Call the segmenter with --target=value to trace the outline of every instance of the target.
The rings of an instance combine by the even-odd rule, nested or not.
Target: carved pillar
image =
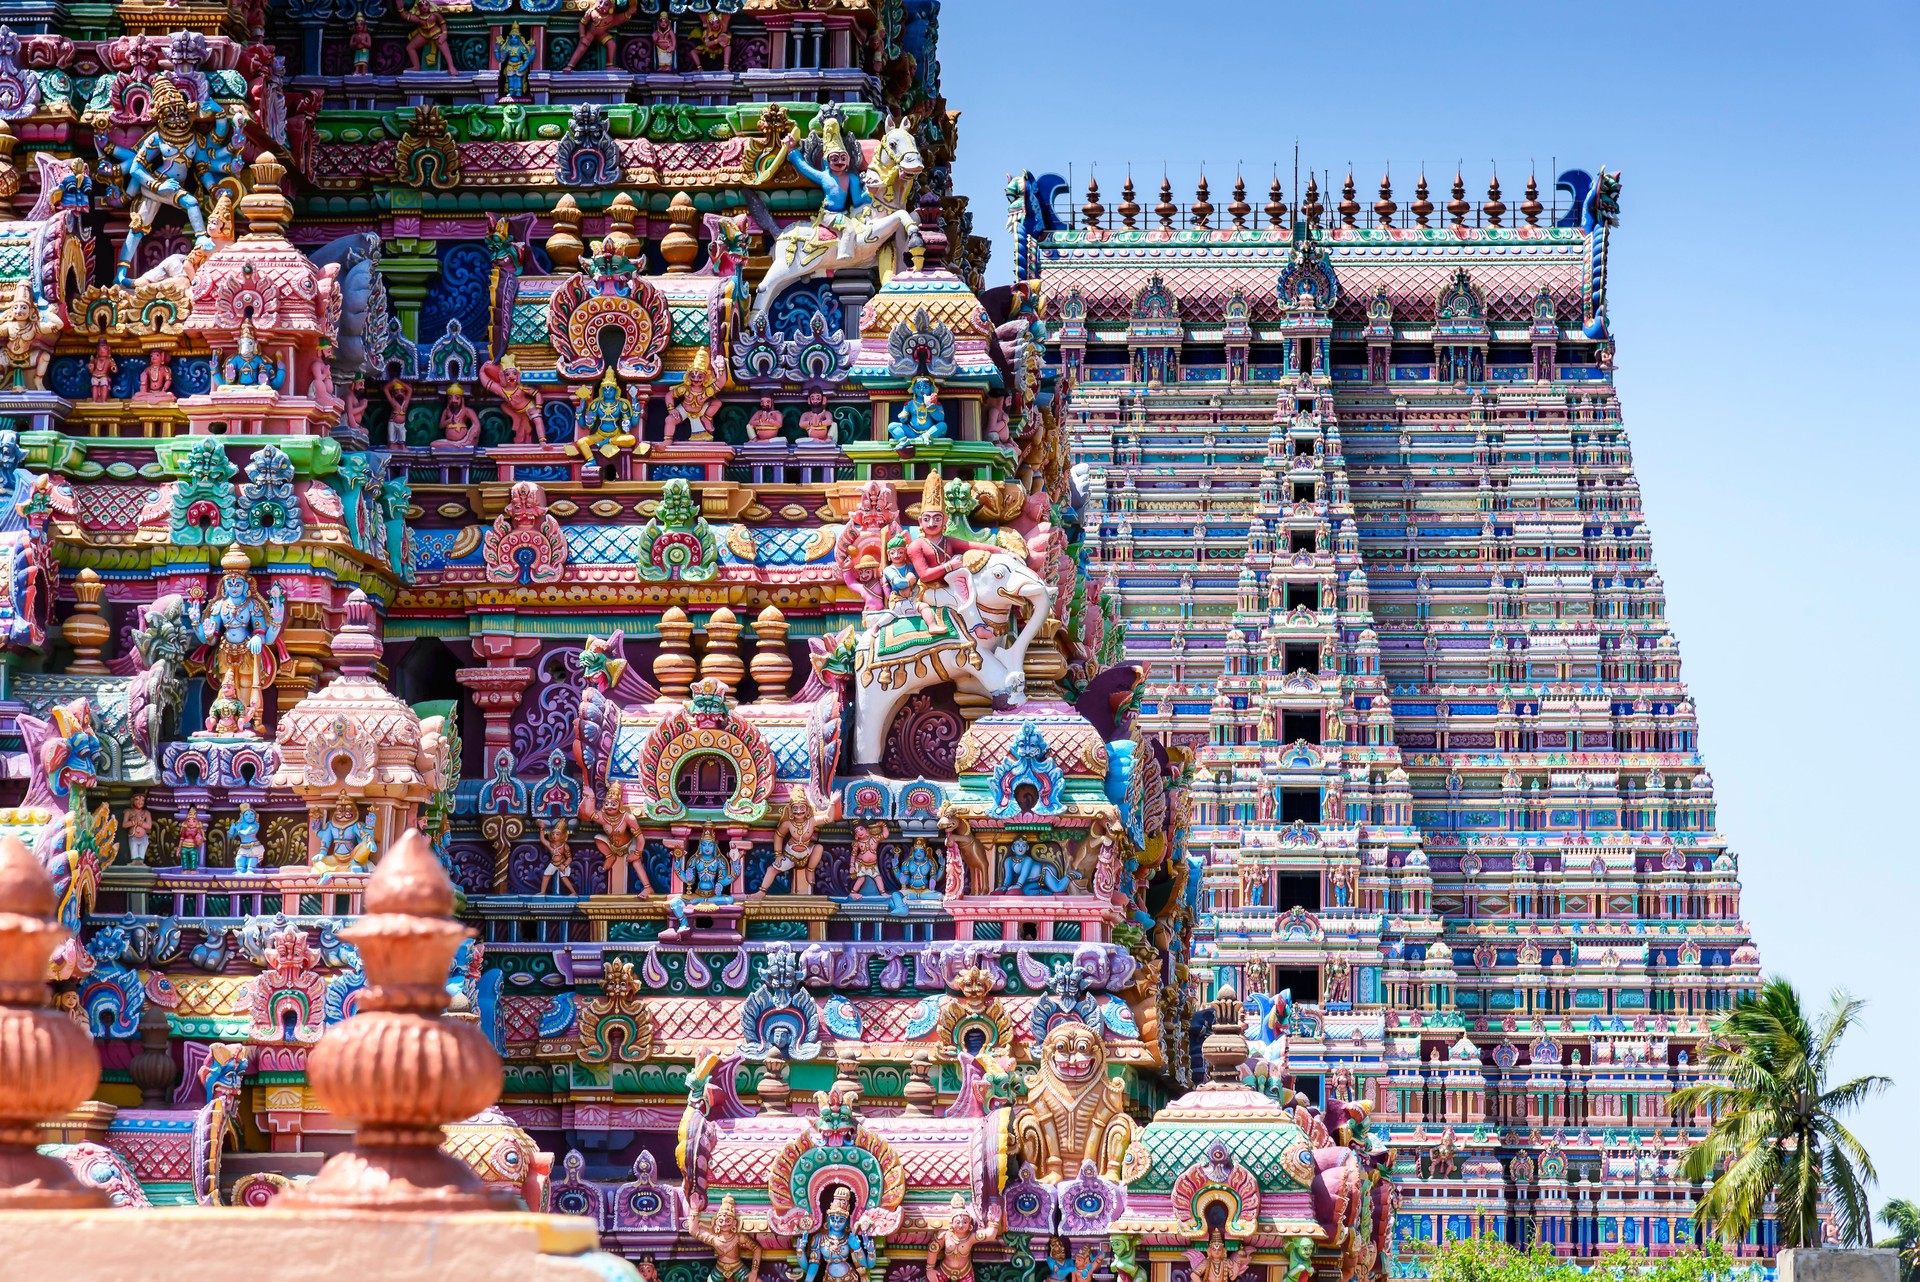
[[[756,651],[750,663],[750,669],[756,683],[759,703],[786,703],[790,697],[786,688],[792,672],[792,664],[785,648],[790,625],[779,608],[769,605],[755,619]]]
[[[510,750],[512,718],[518,707],[525,689],[533,681],[535,673],[529,668],[504,666],[458,668],[454,674],[459,683],[471,692],[474,704],[481,711],[484,721],[485,761],[490,767],[499,751]]]

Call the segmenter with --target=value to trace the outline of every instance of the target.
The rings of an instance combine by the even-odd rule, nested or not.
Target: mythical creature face
[[[1042,1065],[1044,1073],[1072,1086],[1078,1086],[1091,1081],[1104,1070],[1105,1052],[1099,1034],[1086,1025],[1076,1021],[1058,1024],[1049,1032],[1042,1046]]]
[[[335,824],[342,827],[354,825],[358,820],[358,811],[354,802],[346,798],[342,798],[336,802],[332,812],[332,819]]]
[[[86,698],[52,708],[50,717],[59,739],[52,742],[48,784],[57,797],[66,798],[75,791],[92,788],[97,781],[96,760],[103,747],[93,727],[91,704]]]
[[[194,111],[182,92],[176,87],[170,77],[162,77],[154,86],[151,102],[152,115],[161,136],[170,143],[178,143],[191,136]]]

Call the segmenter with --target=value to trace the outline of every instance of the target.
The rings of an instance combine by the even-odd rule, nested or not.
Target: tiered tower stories
[[[1689,1191],[1672,1173],[1698,1126],[1669,1114],[1665,1096],[1693,1078],[1709,1020],[1755,984],[1758,959],[1740,915],[1736,860],[1721,835],[1615,393],[1605,284],[1620,178],[1604,170],[1563,172],[1548,203],[1530,177],[1522,204],[1467,200],[1462,178],[1437,206],[1424,177],[1403,213],[1387,180],[1367,213],[1347,178],[1337,205],[1311,179],[1291,209],[1276,178],[1262,211],[1236,180],[1231,205],[1175,205],[1169,185],[1143,210],[1130,180],[1111,210],[1091,183],[1077,213],[1059,178],[1025,176],[1010,187],[1022,275],[1038,278],[1049,323],[1048,357],[1072,388],[1065,414],[1086,503],[1088,570],[1148,682],[1140,718],[1158,741],[1196,752],[1193,844],[1207,859],[1198,962],[1243,995],[1255,1044],[1311,1094],[1374,1100],[1397,1159],[1400,1243],[1471,1234],[1546,1240],[1573,1254],[1693,1242]]]

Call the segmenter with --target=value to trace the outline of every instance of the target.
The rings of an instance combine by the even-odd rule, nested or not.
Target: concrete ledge
[[[1791,1248],[1780,1252],[1777,1262],[1777,1282],[1897,1282],[1900,1275],[1898,1255],[1893,1250],[1813,1248]]]
[[[463,1282],[640,1282],[631,1264],[600,1251],[596,1227],[587,1218],[526,1213],[419,1214],[279,1211],[272,1209],[178,1207],[135,1210],[0,1213],[0,1242],[5,1243],[5,1277],[83,1282],[252,1282],[267,1276],[279,1282],[416,1282],[430,1278],[459,1278]]]

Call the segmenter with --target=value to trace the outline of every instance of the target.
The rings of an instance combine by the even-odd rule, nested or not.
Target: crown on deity
[[[850,1215],[851,1209],[851,1199],[848,1190],[843,1187],[837,1187],[829,1205],[829,1214]]]
[[[933,468],[924,481],[921,502],[921,512],[923,516],[930,512],[938,512],[944,516],[946,512],[946,504],[944,482],[938,470]]]
[[[247,553],[237,544],[230,545],[220,558],[220,566],[226,576],[247,578],[251,569],[251,562]]]
[[[962,1194],[956,1193],[951,1196],[949,1206],[950,1215],[966,1214],[971,1217],[972,1213],[971,1205]]]

